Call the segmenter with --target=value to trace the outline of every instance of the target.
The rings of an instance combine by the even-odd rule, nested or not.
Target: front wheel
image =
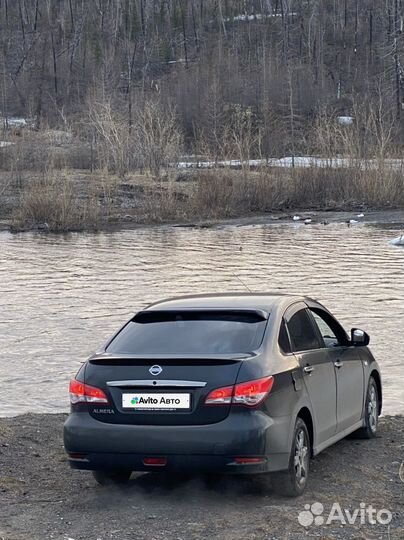
[[[379,397],[377,388],[376,383],[373,377],[370,377],[367,392],[365,404],[365,412],[364,414],[365,426],[361,428],[354,433],[355,436],[361,438],[370,439],[376,437],[378,424],[379,408]]]
[[[114,471],[105,471],[97,470],[92,472],[94,477],[98,484],[105,486],[110,485],[119,485],[126,484],[129,480],[131,475],[131,471],[126,470]]]
[[[272,483],[274,491],[284,496],[292,497],[296,497],[302,494],[306,487],[308,478],[311,449],[310,439],[306,424],[301,418],[297,418],[294,430],[293,439],[289,462],[289,466],[287,470],[272,474]]]

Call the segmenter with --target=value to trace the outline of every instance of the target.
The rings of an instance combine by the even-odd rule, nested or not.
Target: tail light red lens
[[[271,376],[239,384],[235,385],[235,390],[232,402],[238,404],[249,406],[255,406],[265,399],[271,390],[274,382],[274,378]]]
[[[87,458],[87,454],[83,453],[73,452],[69,452],[68,455],[70,459],[72,459],[83,460]]]
[[[167,458],[163,457],[147,457],[143,459],[143,461],[144,465],[149,466],[165,466],[167,463]]]
[[[274,382],[274,376],[269,376],[259,379],[240,383],[232,386],[216,389],[209,393],[205,401],[205,404],[212,405],[217,405],[230,404],[230,403],[252,407],[256,406],[264,400],[271,390]]]
[[[234,464],[240,465],[251,464],[257,464],[262,463],[266,461],[266,457],[235,457],[234,460]]]
[[[100,389],[83,383],[74,379],[70,381],[70,386],[69,390],[70,394],[70,400],[72,405],[79,403],[109,403],[108,399],[104,392]]]
[[[234,386],[230,386],[226,387],[220,388],[214,390],[210,392],[205,401],[205,404],[214,405],[230,404],[233,394]]]

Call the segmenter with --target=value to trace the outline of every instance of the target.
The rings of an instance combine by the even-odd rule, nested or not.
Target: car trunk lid
[[[89,411],[92,416],[103,422],[126,424],[171,425],[207,424],[221,421],[229,414],[230,404],[215,406],[205,405],[205,398],[214,389],[235,384],[242,361],[250,356],[245,354],[199,355],[121,355],[102,353],[91,358],[87,365],[85,379],[86,384],[102,389],[109,399],[109,404],[99,404],[89,405]]]

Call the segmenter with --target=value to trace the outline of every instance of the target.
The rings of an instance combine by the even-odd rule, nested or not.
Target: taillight
[[[70,386],[69,390],[70,394],[70,400],[72,405],[79,403],[108,403],[108,399],[104,392],[100,389],[83,383],[74,379],[70,381]]]
[[[249,381],[226,387],[216,389],[209,393],[205,401],[205,404],[212,405],[219,405],[232,403],[251,407],[255,406],[262,402],[267,396],[271,390],[274,382],[274,376],[268,376],[260,379]]]
[[[274,380],[275,379],[271,376],[242,383],[236,385],[232,402],[238,404],[249,406],[255,406],[264,400],[272,388]]]
[[[235,457],[233,463],[230,464],[233,464],[240,465],[257,464],[262,463],[266,461],[266,457]]]
[[[215,404],[213,405],[230,404],[232,397],[233,394],[234,386],[229,386],[227,387],[219,388],[214,390],[210,392],[205,401],[205,404]]]
[[[147,457],[143,459],[143,464],[147,466],[165,466],[167,463],[167,458],[163,457]]]

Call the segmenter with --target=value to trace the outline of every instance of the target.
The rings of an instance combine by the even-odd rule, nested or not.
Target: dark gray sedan
[[[74,468],[91,470],[100,484],[127,482],[132,471],[167,471],[231,473],[270,473],[274,490],[289,496],[301,495],[307,483],[310,458],[352,432],[367,438],[375,437],[382,403],[382,390],[379,366],[367,347],[370,338],[363,330],[352,329],[349,336],[326,308],[316,301],[305,297],[235,293],[174,298],[154,304],[138,313],[83,365],[70,385],[71,413],[64,426],[64,440],[70,463]]]

